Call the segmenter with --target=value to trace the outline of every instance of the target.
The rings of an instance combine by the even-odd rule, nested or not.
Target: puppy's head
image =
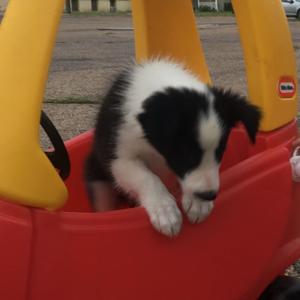
[[[215,199],[219,188],[219,166],[225,150],[230,131],[238,122],[242,122],[252,143],[254,143],[261,116],[259,109],[237,94],[217,88],[208,88],[203,92],[182,88],[169,88],[163,91],[155,93],[144,102],[142,113],[138,115],[138,119],[143,129],[145,136],[149,142],[165,159],[169,166],[179,178],[184,192],[188,195],[204,200],[210,201]]]

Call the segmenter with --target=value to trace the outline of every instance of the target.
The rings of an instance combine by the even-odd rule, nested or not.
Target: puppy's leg
[[[214,205],[213,201],[204,201],[189,195],[184,194],[183,196],[182,203],[182,207],[188,218],[191,223],[197,223],[201,222],[207,218],[209,216],[213,209]]]
[[[169,236],[174,236],[178,234],[181,228],[182,222],[182,217],[180,212],[173,197],[166,188],[157,176],[148,169],[142,161],[135,159],[116,159],[112,164],[112,172],[117,184],[128,193],[137,195],[139,201],[146,210],[154,227],[160,232]]]
[[[114,189],[112,184],[112,180],[109,175],[107,171],[99,162],[97,158],[97,154],[94,149],[89,154],[85,162],[84,173],[86,187],[89,199],[91,203],[92,209],[95,211],[105,211],[112,210],[117,208],[117,193]]]
[[[117,194],[113,187],[111,183],[106,181],[93,181],[87,183],[87,188],[89,196],[89,198],[91,201],[92,206],[93,210],[98,211],[106,211],[116,209],[117,205]]]

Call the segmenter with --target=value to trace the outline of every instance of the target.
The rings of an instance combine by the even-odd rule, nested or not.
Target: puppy
[[[279,276],[271,283],[259,298],[258,300],[299,300],[300,298],[300,282],[299,278],[297,278],[286,276]]]
[[[136,65],[120,74],[113,83],[102,104],[97,120],[93,145],[86,162],[85,175],[88,193],[95,210],[103,210],[112,209],[116,204],[111,200],[116,198],[111,184],[135,199],[145,208],[154,227],[160,232],[172,237],[179,233],[182,223],[182,216],[173,197],[157,175],[171,171],[177,176],[183,191],[182,207],[190,222],[197,223],[205,219],[212,211],[219,188],[219,168],[230,131],[238,121],[243,123],[251,141],[254,143],[261,116],[259,109],[237,94],[206,85],[182,65],[166,60],[158,59]]]

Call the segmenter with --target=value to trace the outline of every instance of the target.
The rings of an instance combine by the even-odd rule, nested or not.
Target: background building
[[[65,11],[68,12],[78,11],[83,12],[95,11],[106,12],[116,12],[114,11],[122,12],[126,12],[131,11],[131,0],[65,0]],[[226,5],[230,4],[230,0],[191,0],[195,9],[200,9],[200,11],[202,6],[203,7],[222,11],[222,10],[226,9]],[[9,0],[0,0],[0,11],[4,11]],[[25,0],[19,0],[22,1],[27,1]]]
[[[93,11],[112,12],[116,11],[121,12],[131,11],[131,0],[66,0],[66,11],[70,12],[73,11]],[[204,7],[217,10],[222,11],[227,8],[231,1],[229,0],[191,0],[195,9],[201,9],[201,7]]]
[[[194,8],[200,10],[204,8],[209,8],[218,11],[230,10],[231,6],[231,0],[193,0],[193,4]]]
[[[91,11],[112,12],[116,11],[123,12],[130,11],[131,9],[131,4],[130,0],[66,0],[66,10],[67,12],[76,11],[84,12]]]

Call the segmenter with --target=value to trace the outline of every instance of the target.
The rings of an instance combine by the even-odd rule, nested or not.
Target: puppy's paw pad
[[[177,206],[174,201],[174,203],[166,205],[159,205],[153,208],[149,212],[149,214],[151,222],[156,229],[163,234],[171,237],[174,236],[178,235],[180,231],[182,223],[182,216]]]

